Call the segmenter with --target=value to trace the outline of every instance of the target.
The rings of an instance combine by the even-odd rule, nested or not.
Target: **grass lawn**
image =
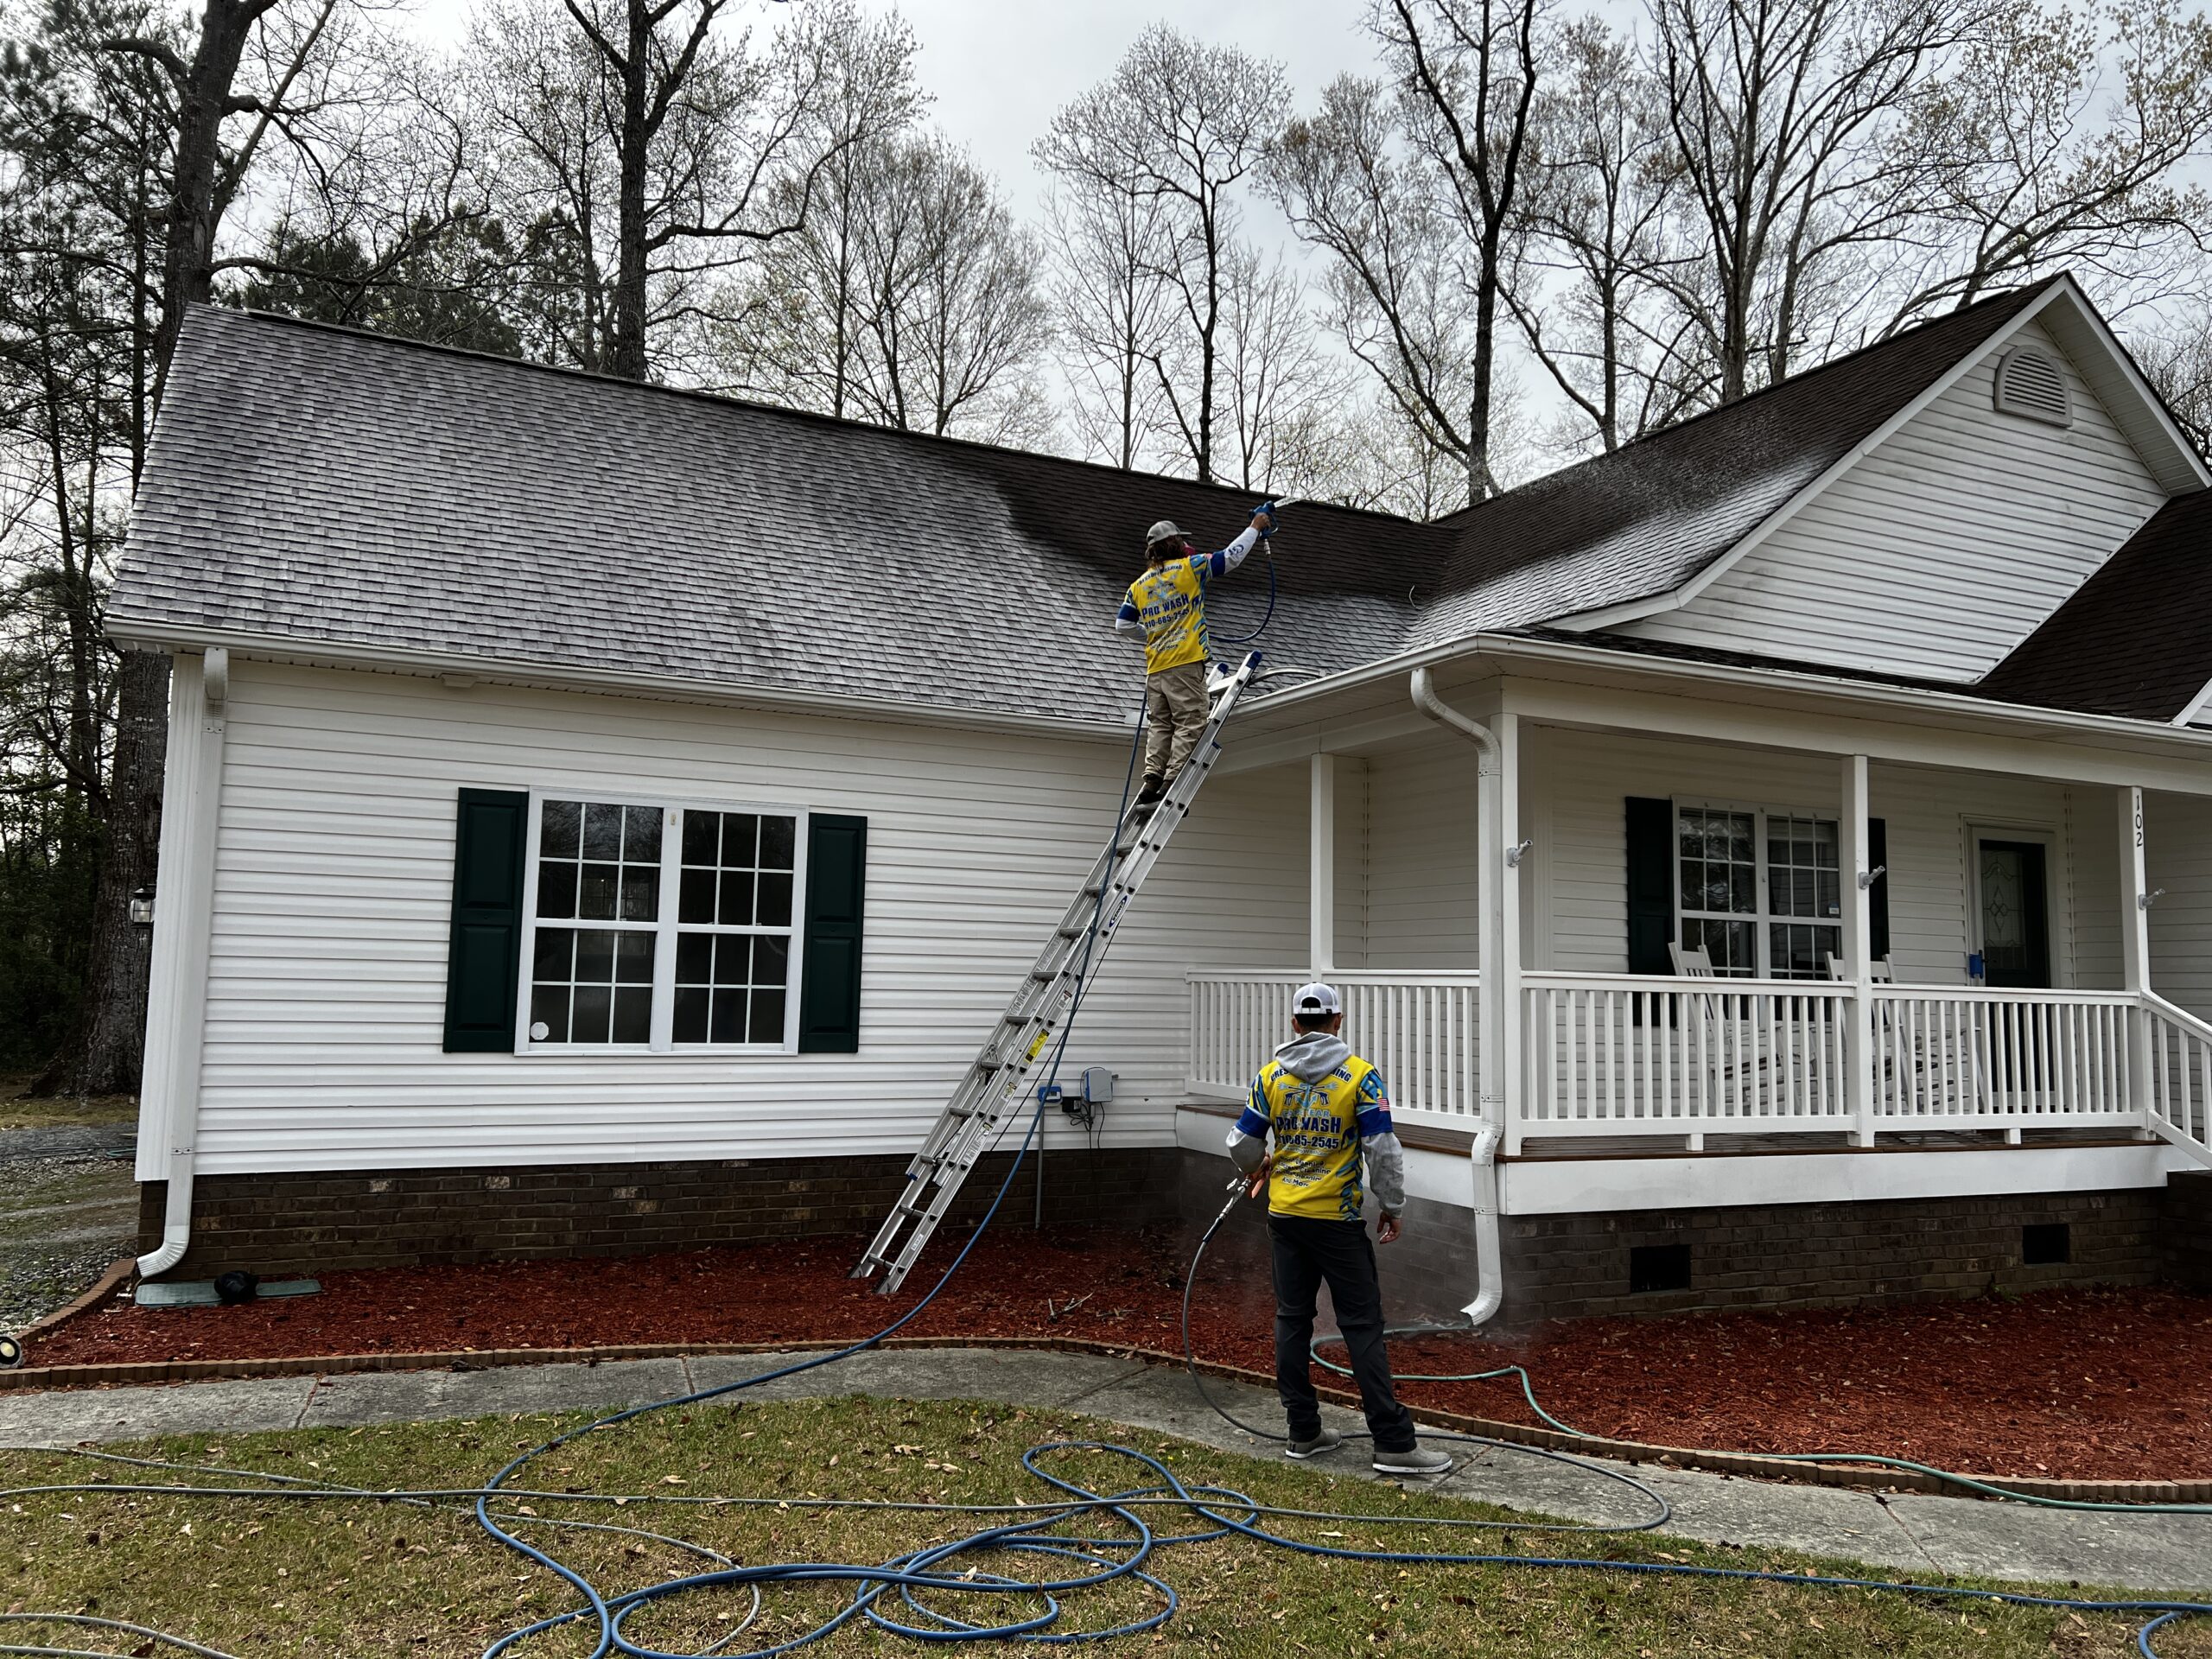
[[[1415,1567],[1324,1561],[1233,1539],[1166,1548],[1152,1565],[1185,1599],[1165,1631],[1113,1645],[1232,1655],[1675,1656],[2120,1656],[2131,1651],[2135,1619],[1915,1600],[1903,1596],[1493,1567]],[[8,1610],[87,1612],[153,1624],[241,1656],[405,1654],[472,1656],[506,1630],[572,1605],[559,1580],[489,1541],[467,1513],[368,1503],[186,1499],[93,1493],[19,1497],[0,1502],[0,1553]],[[849,1399],[671,1410],[562,1448],[528,1471],[540,1488],[690,1496],[829,1497],[1013,1503],[1046,1496],[1017,1457],[1040,1440],[1133,1437],[1070,1412]],[[375,1488],[468,1485],[576,1417],[521,1416],[357,1429],[182,1437],[112,1450],[288,1473]],[[930,1515],[649,1503],[580,1505],[518,1500],[528,1510],[670,1533],[747,1562],[804,1560],[871,1562],[976,1529],[981,1521]],[[1788,1553],[1702,1546],[1652,1535],[1577,1539],[1425,1527],[1277,1521],[1289,1535],[1354,1546],[1560,1554],[1802,1570],[1845,1567]],[[1284,1505],[1440,1517],[1503,1514],[1144,1435],[1135,1442],[1193,1483],[1213,1481]],[[561,1532],[540,1525],[532,1535],[609,1587],[628,1589],[707,1567],[671,1546],[611,1532]],[[748,1592],[716,1589],[638,1616],[625,1628],[662,1649],[690,1652],[725,1637],[750,1605]],[[769,1588],[763,1615],[732,1644],[741,1652],[799,1634],[849,1598],[849,1586]],[[4,1484],[181,1478],[58,1454],[0,1452]],[[1070,1597],[1066,1628],[1094,1628],[1143,1615],[1157,1604],[1141,1585],[1116,1585]],[[0,1633],[10,1642],[130,1652],[136,1638],[13,1624]],[[1098,1489],[1139,1484],[1126,1462],[1072,1453],[1053,1466]],[[828,1655],[920,1650],[860,1624],[810,1650]],[[2212,1622],[2167,1627],[2158,1645],[2171,1659],[2212,1657]],[[960,1564],[1039,1577],[1052,1557],[965,1557]],[[590,1645],[579,1631],[541,1637],[518,1653],[580,1656]],[[1029,1604],[946,1597],[938,1605],[980,1621]],[[1159,1529],[1184,1530],[1166,1510]]]
[[[21,1128],[131,1122],[138,1116],[136,1098],[126,1096],[92,1097],[47,1096],[33,1097],[24,1092],[32,1079],[20,1075],[0,1075],[0,1132]]]

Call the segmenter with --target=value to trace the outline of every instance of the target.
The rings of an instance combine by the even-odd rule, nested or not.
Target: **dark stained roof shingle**
[[[164,624],[916,703],[1116,720],[1138,696],[1141,655],[1109,626],[1152,520],[1173,516],[1212,548],[1243,529],[1253,499],[1244,493],[226,310],[199,308],[188,317],[141,490],[109,625],[119,636],[160,638]],[[1266,639],[1271,659],[1333,669],[1391,649],[1403,631],[1408,589],[1435,567],[1446,532],[1381,515],[1313,505],[1280,538],[1282,600]],[[1235,634],[1258,620],[1267,582],[1256,558],[1224,588],[1214,608],[1217,632]]]
[[[1113,721],[1135,701],[1141,663],[1107,627],[1149,521],[1172,516],[1211,547],[1241,529],[1253,498],[1243,493],[229,310],[198,307],[188,317],[109,614],[119,637],[157,640],[181,627],[955,708]],[[1327,673],[1490,629],[1520,628],[1669,591],[1696,575],[1980,346],[2049,284],[1993,298],[1432,524],[1316,504],[1293,508],[1276,546],[1281,597],[1263,643],[1272,665]],[[1242,633],[1260,618],[1267,580],[1257,560],[1216,594],[1216,634]]]
[[[2149,519],[2093,576],[1981,680],[1976,689],[1983,696],[2031,705],[2166,721],[2175,720],[2212,679],[2212,488],[2174,498]]]
[[[1669,593],[1688,582],[1868,438],[2061,278],[2056,277],[1994,297],[1814,368],[1738,403],[1703,414],[1581,464],[1562,469],[1440,522],[1456,531],[1456,553],[1442,581],[1446,598],[1421,620],[1414,644],[1434,644],[1479,630],[1550,620]]]

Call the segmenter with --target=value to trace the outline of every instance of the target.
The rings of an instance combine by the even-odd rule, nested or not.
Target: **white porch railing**
[[[1996,1129],[2016,1141],[2028,1128],[2105,1128],[2147,1129],[2212,1164],[2212,1026],[2156,997],[2108,991],[2016,990],[1880,984],[1872,988],[1866,1118],[1853,1113],[1849,1033],[1852,983],[1532,972],[1522,975],[1520,1078],[1506,1089],[1506,1148],[1517,1152],[1525,1137],[1682,1136],[1695,1151],[1707,1135]],[[1330,975],[1346,999],[1346,1036],[1389,1080],[1395,1110],[1414,1121],[1465,1124],[1478,1117],[1477,974],[1364,969]],[[1290,996],[1308,973],[1287,970],[1192,972],[1189,1088],[1197,1096],[1236,1101],[1290,1028]]]
[[[1525,1081],[1521,1095],[1520,1134],[1549,1135],[1688,1135],[1695,1141],[1706,1132],[1834,1129],[1851,1125],[1847,1085],[1845,1009],[1852,988],[1823,982],[1745,980],[1656,980],[1649,976],[1532,972],[1525,976]]]
[[[1999,1128],[2015,1135],[2024,1127],[2139,1127],[2142,1116],[2133,1083],[2139,1067],[2131,1041],[2131,1018],[2137,999],[2124,992],[1979,988],[1876,985],[1872,1025],[1874,1126],[1878,1129]]]
[[[2150,1128],[2209,1165],[2212,1163],[2212,1026],[2154,995],[2145,997],[2150,1065],[2147,1108]]]
[[[1345,998],[1346,1026],[1362,1055],[1380,1068],[1392,1091],[1394,1112],[1422,1119],[1465,1122],[1478,1116],[1478,976],[1471,972],[1369,972],[1334,969],[1327,977]],[[1192,972],[1188,976],[1192,1022],[1188,1087],[1198,1097],[1242,1101],[1255,1074],[1290,1033],[1292,995],[1313,976],[1296,970]]]

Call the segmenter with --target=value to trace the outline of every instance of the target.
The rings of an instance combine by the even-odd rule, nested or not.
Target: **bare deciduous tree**
[[[1173,297],[1179,326],[1150,359],[1166,408],[1190,464],[1201,482],[1215,477],[1220,340],[1227,270],[1236,245],[1236,189],[1255,168],[1280,120],[1288,92],[1280,66],[1229,48],[1205,46],[1162,24],[1141,34],[1110,77],[1058,111],[1033,153],[1071,194],[1109,202],[1125,195],[1157,203],[1164,211],[1159,275]]]
[[[1165,397],[1154,366],[1167,352],[1175,319],[1166,270],[1167,214],[1160,200],[1129,182],[1117,186],[1093,181],[1055,192],[1046,207],[1052,264],[1051,306],[1067,402],[1065,413],[1080,451],[1127,470],[1135,467],[1166,430]]]
[[[1281,257],[1265,258],[1255,248],[1236,249],[1225,271],[1220,378],[1229,425],[1221,473],[1245,489],[1302,489],[1297,480],[1313,474],[1318,453],[1327,448],[1332,416],[1349,391],[1345,372],[1324,347],[1306,302],[1305,284]]]
[[[1993,287],[2064,267],[2121,289],[2158,283],[2177,267],[2194,267],[2212,227],[2212,200],[2181,172],[2212,136],[2212,21],[2163,0],[2123,0],[2109,9],[2015,0],[1990,16],[1961,51],[1934,97],[1920,101],[1901,148],[1931,174],[1922,260],[1891,306],[1894,327],[1980,298]]]
[[[852,149],[798,232],[764,252],[738,314],[717,333],[723,362],[740,387],[781,402],[900,428],[1003,442],[1041,435],[1050,418],[1029,379],[1047,329],[1035,273],[1042,257],[1033,237],[1016,224],[993,182],[941,137],[931,135]]]
[[[1680,249],[1674,233],[1679,177],[1656,87],[1630,42],[1596,18],[1584,18],[1563,29],[1551,50],[1556,67],[1536,106],[1517,260],[1501,290],[1535,356],[1570,407],[1565,448],[1573,450],[1593,436],[1605,452],[1676,419],[1691,400],[1702,378],[1682,313],[1665,302],[1661,278],[1669,264],[1694,256]]]
[[[1653,54],[1683,189],[1703,230],[1699,259],[1674,267],[1671,294],[1701,336],[1720,404],[1786,377],[1802,358],[1821,355],[1818,331],[1844,326],[1887,271],[1866,250],[1909,232],[1923,202],[1927,167],[1897,141],[1936,90],[1942,55],[1972,35],[1985,0],[1652,0]]]
[[[472,55],[478,67],[477,94],[497,152],[503,217],[525,226],[543,278],[537,333],[563,359],[640,379],[677,348],[671,332],[715,315],[719,287],[762,246],[798,232],[824,178],[850,149],[903,126],[915,109],[911,37],[901,22],[868,20],[850,0],[816,0],[784,17],[765,42],[734,25],[728,0],[506,0],[480,13]]]
[[[1544,0],[1374,0],[1370,23],[1403,92],[1411,137],[1445,192],[1460,241],[1459,278],[1467,288],[1472,339],[1465,423],[1469,500],[1481,500],[1498,489],[1491,438],[1499,334],[1499,308],[1540,77]]]
[[[1434,451],[1452,458],[1464,480],[1463,501],[1475,499],[1478,426],[1482,450],[1487,453],[1490,409],[1477,399],[1472,366],[1477,354],[1474,295],[1481,276],[1421,149],[1410,140],[1401,98],[1378,81],[1346,77],[1329,86],[1314,116],[1293,122],[1270,155],[1268,181],[1297,235],[1330,257],[1321,278],[1325,316],[1354,360],[1369,369],[1395,415],[1387,427],[1394,444],[1402,431],[1421,452]]]

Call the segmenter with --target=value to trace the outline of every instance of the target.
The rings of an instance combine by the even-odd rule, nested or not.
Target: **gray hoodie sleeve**
[[[1228,1137],[1227,1145],[1233,1161],[1238,1169],[1249,1175],[1258,1169],[1267,1153],[1267,1137],[1249,1135],[1238,1128],[1232,1128]]]
[[[1386,1130],[1361,1140],[1370,1182],[1383,1215],[1396,1216],[1402,1211],[1405,1203],[1404,1166],[1402,1145],[1393,1131]]]

